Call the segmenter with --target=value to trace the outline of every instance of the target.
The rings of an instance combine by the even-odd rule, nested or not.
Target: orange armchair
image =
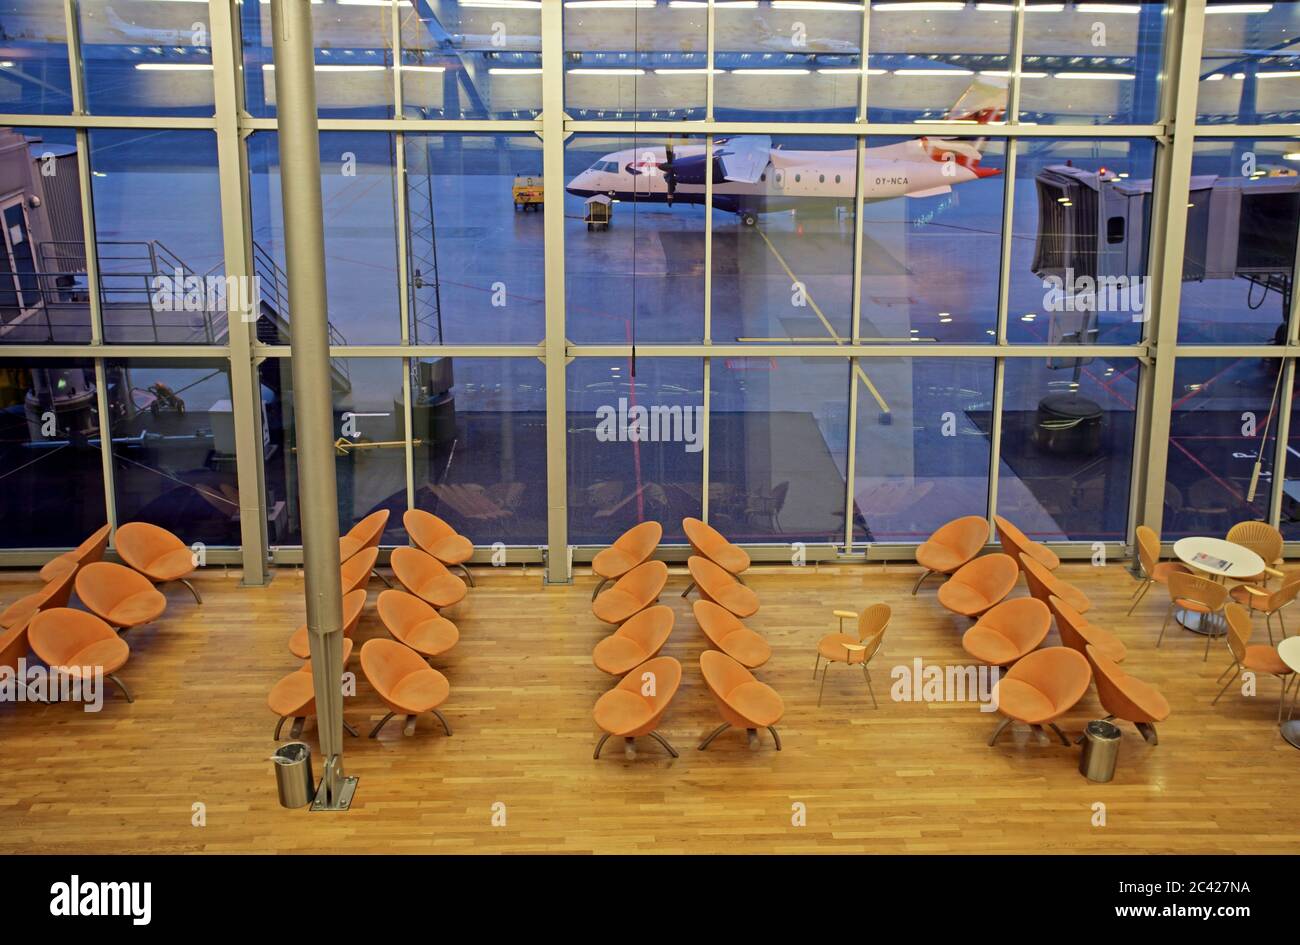
[[[975,659],[993,666],[1005,666],[1015,662],[1037,648],[1046,637],[1051,625],[1051,614],[1047,605],[1032,597],[1005,600],[989,610],[962,636],[962,647]]]
[[[278,741],[284,721],[294,719],[289,736],[295,739],[300,738],[306,719],[316,716],[315,695],[311,661],[309,659],[297,670],[288,674],[274,685],[268,697],[267,706],[279,717],[272,737]],[[352,639],[344,638],[342,642],[342,665],[346,665],[352,651],[353,643]],[[345,720],[342,727],[353,737],[358,737],[357,731]]]
[[[702,752],[722,732],[733,726],[746,729],[751,750],[758,748],[757,728],[767,728],[773,737],[776,749],[780,751],[782,747],[779,735],[775,727],[784,714],[784,704],[779,694],[769,686],[758,681],[752,673],[731,657],[718,650],[705,650],[699,658],[703,676],[723,720],[722,724],[706,737],[698,747]]]
[[[1267,583],[1270,577],[1281,577],[1283,573],[1278,570],[1283,562],[1284,537],[1280,531],[1266,522],[1260,521],[1247,521],[1238,523],[1232,526],[1225,537],[1227,541],[1243,546],[1259,555],[1265,564],[1264,570],[1258,574],[1238,579],[1250,583]]]
[[[663,561],[649,560],[630,570],[611,587],[600,594],[594,601],[592,606],[593,614],[601,621],[612,624],[619,624],[657,601],[667,581],[668,573],[667,565]]]
[[[657,655],[669,638],[675,622],[675,615],[672,609],[665,605],[655,605],[640,611],[623,622],[615,632],[598,642],[593,653],[593,664],[602,671],[614,675],[622,675]]]
[[[1003,552],[1019,563],[1022,554],[1031,558],[1050,571],[1054,571],[1060,564],[1060,559],[1050,548],[1029,538],[1013,523],[1001,516],[995,516],[994,521],[996,533]]]
[[[1166,699],[1152,686],[1129,675],[1117,664],[1096,647],[1088,645],[1085,654],[1093,670],[1093,677],[1100,702],[1108,714],[1107,719],[1119,719],[1133,723],[1145,740],[1154,745],[1159,743],[1154,723],[1163,721],[1170,715],[1170,707]]]
[[[356,590],[364,590],[368,585],[370,576],[375,573],[375,566],[379,553],[378,547],[372,547],[359,551],[340,564],[341,591],[344,596]]]
[[[1004,718],[987,742],[992,747],[1003,730],[1015,720],[1036,727],[1045,725],[1051,728],[1068,748],[1069,742],[1054,721],[1075,706],[1087,691],[1091,682],[1091,671],[1087,659],[1076,651],[1067,647],[1049,647],[1034,651],[1018,661],[995,686],[993,692],[997,708]]]
[[[609,547],[596,554],[592,562],[593,573],[601,579],[591,594],[593,602],[606,583],[617,579],[651,558],[657,548],[662,536],[662,526],[657,522],[647,520],[626,531]]]
[[[31,650],[51,668],[78,677],[97,672],[117,686],[130,704],[134,701],[130,691],[116,674],[129,658],[129,645],[106,623],[90,613],[65,607],[58,607],[40,612],[31,620],[28,633]]]
[[[339,555],[341,564],[346,562],[356,554],[367,549],[378,547],[390,516],[389,509],[381,509],[364,517],[353,525],[351,529],[339,539]],[[391,587],[387,579],[380,572],[374,572],[386,585]]]
[[[24,626],[40,611],[55,607],[66,607],[69,601],[77,572],[77,567],[68,561],[64,561],[52,572],[55,576],[37,591],[18,599],[0,612],[0,629],[8,631]]]
[[[99,562],[83,566],[76,574],[75,585],[78,598],[92,612],[111,625],[123,631],[152,622],[166,610],[166,599],[154,586],[149,578],[130,568],[110,562]]]
[[[1273,643],[1272,620],[1275,614],[1279,621],[1282,638],[1285,639],[1288,635],[1283,618],[1282,610],[1294,601],[1300,591],[1300,569],[1284,575],[1280,589],[1271,592],[1250,584],[1242,584],[1232,588],[1229,592],[1229,596],[1252,613],[1265,613],[1270,645]]]
[[[751,616],[759,610],[759,601],[753,590],[739,582],[735,576],[709,559],[692,555],[687,562],[692,581],[683,596],[693,588],[698,587],[702,598],[719,604],[741,619]]]
[[[730,611],[715,602],[705,599],[700,599],[693,603],[693,611],[697,622],[710,644],[733,658],[749,669],[757,668],[767,662],[772,652],[771,647],[761,635],[750,629]]]
[[[439,720],[448,736],[452,734],[449,724],[438,708],[449,697],[450,687],[445,676],[428,665],[418,652],[400,643],[377,637],[366,642],[361,649],[361,665],[366,678],[390,711],[370,732],[369,737],[376,738],[386,723],[396,714],[406,715],[405,735],[413,735],[417,716],[429,711]]]
[[[1116,663],[1122,662],[1127,657],[1127,648],[1114,634],[1088,621],[1076,610],[1060,598],[1053,595],[1049,597],[1048,604],[1056,620],[1057,629],[1063,644],[1086,656],[1086,647],[1093,647],[1109,660]]]
[[[454,623],[439,614],[433,606],[416,596],[399,590],[386,590],[379,595],[377,606],[380,619],[391,636],[426,658],[439,656],[453,648],[459,640],[459,631]]]
[[[173,582],[180,582],[189,589],[198,604],[202,603],[201,596],[187,578],[196,570],[194,553],[180,538],[163,528],[144,522],[130,522],[119,527],[114,541],[115,549],[124,562],[157,585]]]
[[[8,629],[0,630],[0,667],[6,667],[16,673],[18,666],[18,661],[26,656],[30,649],[28,637],[28,629],[31,624],[29,620]]]
[[[821,705],[827,674],[832,663],[841,662],[849,666],[857,664],[862,667],[874,708],[878,708],[869,673],[868,665],[881,646],[884,634],[893,613],[887,604],[877,603],[867,607],[858,615],[850,611],[834,611],[833,615],[840,619],[840,631],[823,637],[819,644],[814,671],[815,680],[819,662],[824,657],[828,663],[822,671],[822,682],[819,688],[818,706]],[[843,620],[856,618],[858,623],[858,633],[856,638],[843,632]]]
[[[1156,583],[1167,584],[1169,575],[1173,573],[1192,574],[1192,570],[1177,562],[1160,562],[1160,539],[1156,532],[1148,526],[1141,525],[1136,527],[1136,541],[1138,557],[1144,576],[1142,581],[1134,592],[1133,601],[1126,615],[1130,615],[1152,585]]]
[[[394,572],[400,582],[407,590],[434,606],[440,608],[450,607],[462,600],[467,595],[467,587],[464,581],[449,572],[445,565],[433,556],[414,548],[398,548],[393,551],[390,562]]]
[[[1047,604],[1051,595],[1061,599],[1081,614],[1091,609],[1091,603],[1087,596],[1076,587],[1057,576],[1028,554],[1022,553],[1020,557],[1020,566],[1025,575],[1027,585],[1031,595]]]
[[[657,730],[661,719],[679,686],[682,673],[680,662],[670,657],[657,657],[641,664],[626,674],[616,686],[598,699],[593,710],[594,721],[604,732],[593,753],[593,760],[598,759],[605,743],[612,735],[625,738],[625,754],[629,759],[635,757],[635,738],[648,735],[653,738],[675,758],[679,756],[677,751]],[[646,687],[653,680],[652,694],[646,695]]]
[[[74,570],[84,564],[102,560],[110,535],[111,529],[110,525],[104,525],[93,533],[73,550],[64,553],[52,559],[39,572],[40,580],[47,582],[63,574],[63,566],[70,563],[74,566]]]
[[[1211,621],[1220,618],[1228,599],[1228,590],[1226,586],[1210,579],[1193,574],[1172,573],[1169,577],[1168,585],[1170,603],[1155,646],[1160,646],[1170,619],[1178,608],[1186,615],[1197,614],[1201,621]],[[1206,635],[1206,646],[1202,661],[1207,661],[1211,639],[1222,634],[1222,625],[1210,624],[1206,629],[1211,630]]]
[[[366,600],[366,592],[363,588],[345,594],[342,602],[343,618],[342,632],[345,638],[351,638],[362,614]],[[309,627],[304,623],[298,627],[290,638],[289,647],[292,654],[301,659],[310,659]]]
[[[986,519],[980,516],[971,515],[956,519],[943,525],[916,549],[916,560],[924,569],[911,590],[914,597],[925,579],[932,574],[950,575],[976,557],[988,539],[988,525]]]
[[[404,526],[416,547],[438,560],[446,566],[459,568],[470,587],[475,585],[472,576],[465,564],[473,555],[473,544],[469,539],[456,532],[449,524],[439,517],[425,510],[413,509],[403,514]]]
[[[1004,554],[994,553],[977,558],[958,569],[938,590],[937,597],[939,603],[951,612],[974,618],[981,615],[1003,600],[1013,589],[1020,574],[1014,561]]]
[[[1249,614],[1245,608],[1235,602],[1230,602],[1224,606],[1224,615],[1227,625],[1227,640],[1232,662],[1219,677],[1221,681],[1227,674],[1228,680],[1211,703],[1216,704],[1222,696],[1241,674],[1247,671],[1272,676],[1278,679],[1282,687],[1279,699],[1277,721],[1281,723],[1282,710],[1289,686],[1295,674],[1293,669],[1283,660],[1273,645],[1249,644],[1253,629]]]
[[[683,530],[695,555],[705,558],[734,575],[739,575],[749,567],[751,562],[748,553],[738,546],[733,544],[713,527],[696,518],[687,517],[683,519]]]

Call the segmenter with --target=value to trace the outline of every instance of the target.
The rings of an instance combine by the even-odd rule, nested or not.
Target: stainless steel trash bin
[[[302,742],[292,742],[277,748],[271,759],[274,763],[277,788],[281,805],[288,808],[300,808],[312,802],[315,794],[315,787],[309,746]]]
[[[1117,726],[1105,720],[1096,720],[1088,723],[1084,730],[1083,747],[1078,770],[1089,780],[1096,782],[1110,782],[1114,776],[1120,746],[1121,732]]]

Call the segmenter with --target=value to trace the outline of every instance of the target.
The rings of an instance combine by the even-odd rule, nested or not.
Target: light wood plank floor
[[[299,665],[285,645],[303,610],[301,573],[282,568],[269,588],[240,588],[237,571],[209,570],[197,580],[206,602],[198,608],[183,588],[169,588],[169,611],[157,624],[128,633],[133,656],[121,674],[137,696],[132,706],[112,692],[99,715],[72,705],[0,704],[0,852],[813,852],[1300,852],[1300,818],[1294,816],[1300,753],[1281,740],[1274,725],[1278,685],[1265,677],[1254,699],[1235,688],[1210,707],[1227,649],[1217,640],[1203,663],[1203,639],[1174,625],[1159,651],[1154,644],[1167,599],[1156,587],[1131,619],[1123,617],[1134,581],[1123,568],[1066,564],[1061,573],[1092,595],[1096,620],[1119,634],[1131,650],[1126,669],[1161,688],[1174,708],[1153,748],[1125,725],[1118,777],[1110,784],[1090,784],[1077,772],[1078,751],[1012,728],[994,749],[984,744],[997,719],[972,705],[890,702],[890,669],[918,657],[938,664],[969,663],[958,641],[967,624],[938,607],[933,580],[913,599],[914,566],[761,567],[747,577],[763,605],[751,624],[771,641],[775,655],[757,674],[785,697],[784,750],[748,751],[743,733],[726,732],[704,753],[694,748],[718,720],[697,666],[704,640],[684,599],[685,570],[674,566],[664,601],[677,611],[677,626],[664,652],[683,661],[685,679],[660,729],[682,753],[673,762],[648,738],[630,763],[614,739],[596,762],[591,705],[613,681],[591,666],[590,649],[608,629],[590,615],[591,576],[584,572],[572,587],[543,587],[539,571],[478,569],[468,600],[447,613],[461,627],[461,644],[437,664],[450,678],[453,694],[443,708],[456,734],[448,739],[430,716],[409,739],[394,720],[376,742],[364,736],[384,710],[363,678],[345,710],[363,737],[347,740],[346,767],[362,779],[353,811],[344,814],[283,810],[277,803],[269,757],[274,719],[264,702],[272,683]],[[820,710],[812,671],[814,644],[833,627],[831,608],[857,608],[883,598],[895,611],[874,675],[880,708],[872,710],[859,672],[833,666]],[[1091,691],[1062,724],[1071,736],[1102,713]],[[0,574],[0,600],[35,587],[33,571]],[[357,642],[384,634],[373,605],[381,583],[374,579]],[[794,803],[806,804],[806,826],[792,826]],[[192,826],[194,804],[204,804],[207,826]],[[493,806],[505,804],[506,825],[493,826]],[[1098,802],[1105,804],[1106,826],[1092,826]],[[303,737],[316,748],[314,726]]]

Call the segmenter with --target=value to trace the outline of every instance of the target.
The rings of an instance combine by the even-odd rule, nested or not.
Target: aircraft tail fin
[[[944,120],[953,123],[986,125],[1003,120],[1006,114],[1008,91],[1006,80],[997,77],[977,76],[946,114]],[[987,141],[985,137],[969,138],[923,137],[920,144],[934,161],[952,161],[966,168],[979,177],[990,177],[1001,173],[998,169],[980,167],[980,163]]]

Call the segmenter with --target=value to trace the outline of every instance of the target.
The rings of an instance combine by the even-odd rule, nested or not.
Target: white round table
[[[1280,642],[1277,647],[1278,654],[1284,663],[1293,670],[1300,674],[1300,636],[1292,636]],[[1300,748],[1300,719],[1290,719],[1290,715],[1295,711],[1296,699],[1300,694],[1300,688],[1297,688],[1293,698],[1291,709],[1288,713],[1288,720],[1281,723],[1280,730],[1283,738],[1294,747]]]
[[[1259,555],[1245,547],[1223,539],[1208,537],[1188,537],[1178,540],[1173,547],[1174,555],[1191,568],[1214,579],[1239,578],[1248,578],[1263,572],[1266,564]],[[1176,619],[1187,629],[1203,634],[1219,635],[1223,629],[1221,620],[1205,620],[1206,615],[1180,610],[1175,613]],[[1197,555],[1203,555],[1210,560],[1197,560]],[[1217,561],[1225,562],[1221,567]]]

